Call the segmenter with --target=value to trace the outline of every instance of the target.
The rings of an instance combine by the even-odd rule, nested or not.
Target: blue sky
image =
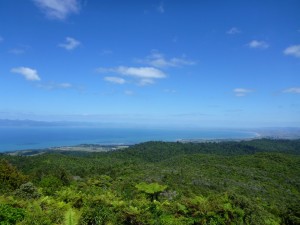
[[[300,0],[262,0],[230,0],[226,1],[214,0],[185,1],[173,0],[160,1],[88,0],[0,0],[0,119],[28,119],[52,121],[64,120],[73,121],[83,121],[152,126],[207,127],[255,127],[278,126],[300,126]]]

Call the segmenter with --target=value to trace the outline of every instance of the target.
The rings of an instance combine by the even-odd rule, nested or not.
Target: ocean
[[[107,128],[94,128],[72,127],[0,127],[0,152],[31,149],[39,149],[63,146],[72,146],[82,144],[118,145],[129,145],[149,141],[176,141],[180,140],[215,139],[245,139],[257,137],[255,132],[227,129],[192,129],[188,130],[182,129],[149,129]]]

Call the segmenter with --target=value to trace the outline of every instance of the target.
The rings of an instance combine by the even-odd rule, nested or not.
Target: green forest
[[[244,224],[252,224],[256,225],[265,224],[300,224],[300,140],[281,140],[260,139],[247,141],[231,141],[203,143],[159,142],[147,142],[131,146],[126,149],[99,153],[54,151],[33,156],[13,156],[6,154],[0,154],[0,225],[14,224],[23,225],[48,225],[53,224],[60,225],[117,225],[121,224],[148,225]]]

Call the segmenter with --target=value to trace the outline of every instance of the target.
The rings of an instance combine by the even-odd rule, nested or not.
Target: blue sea
[[[215,139],[244,139],[257,137],[256,132],[251,132],[235,130],[215,129],[200,129],[196,130],[172,129],[134,129],[104,128],[62,127],[0,127],[0,152],[30,149],[40,149],[52,147],[67,146],[72,146],[82,144],[118,145],[129,145],[149,141],[176,141],[186,139],[200,140]]]

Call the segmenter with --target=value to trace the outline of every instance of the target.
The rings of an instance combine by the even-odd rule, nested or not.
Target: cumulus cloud
[[[75,13],[79,13],[80,9],[80,4],[78,0],[33,0],[40,10],[42,10],[48,18],[54,19],[63,20],[68,16],[71,14]]]
[[[234,27],[230,28],[226,33],[232,35],[241,33],[241,32],[238,28]]]
[[[155,79],[164,78],[166,77],[165,73],[158,69],[151,67],[127,67],[121,66],[115,69],[116,72],[125,75],[139,78],[148,79]]]
[[[121,66],[104,68],[106,67],[101,67],[96,70],[99,73],[107,74],[108,73],[112,73],[117,75],[126,76],[128,77],[127,80],[131,78],[134,81],[129,80],[129,83],[133,83],[138,84],[136,85],[142,86],[154,84],[157,79],[162,79],[167,77],[166,73],[161,69],[171,67],[178,67],[188,65],[194,65],[195,63],[194,61],[188,60],[184,57],[176,58],[176,57],[168,59],[164,55],[157,51],[153,50],[150,55],[143,59],[136,59],[135,62],[145,64],[148,66],[135,67]],[[121,84],[128,82],[118,76],[105,76],[104,79],[105,81]]]
[[[39,81],[41,80],[37,72],[37,70],[26,67],[19,67],[17,68],[12,68],[11,71],[12,73],[16,73],[22,75],[26,80],[33,81]]]
[[[249,44],[248,42],[248,46],[251,48],[264,49],[265,49],[269,48],[269,44],[263,41],[252,40]]]
[[[145,58],[146,59],[137,60],[137,62],[149,65],[154,67],[161,68],[175,67],[179,67],[187,65],[192,65],[196,64],[194,61],[188,60],[184,57],[179,57],[181,58],[175,57],[168,59],[162,54],[160,52],[156,51],[152,51],[150,55]]]
[[[153,84],[155,79],[161,79],[166,77],[166,74],[162,71],[156,68],[152,67],[134,67],[118,66],[120,67],[108,68],[99,68],[98,67],[97,72],[102,73],[113,73],[138,79],[138,84],[140,85],[144,85]],[[109,77],[110,81],[111,81],[113,77]],[[114,76],[113,80],[116,81],[115,77]]]
[[[233,91],[235,95],[235,96],[240,97],[246,96],[248,94],[254,91],[250,89],[239,88],[235,88],[234,90],[233,88]]]
[[[78,47],[81,43],[77,40],[73,38],[69,37],[66,37],[66,42],[61,44],[59,44],[59,47],[65,48],[67,50],[72,50]]]
[[[300,45],[292,45],[294,46],[290,46],[284,50],[284,54],[287,55],[295,56],[296,57],[300,57]]]
[[[118,77],[106,76],[108,77],[104,77],[104,80],[112,83],[119,84],[124,84],[126,82],[125,79]]]
[[[102,73],[106,73],[110,72],[111,73],[115,73],[128,76],[140,78],[146,78],[153,79],[164,78],[166,77],[165,73],[158,69],[151,67],[134,67],[118,66],[120,67],[108,68],[102,68],[102,67],[97,69],[97,72]]]
[[[289,93],[300,94],[300,87],[293,87],[283,90],[283,93]]]

